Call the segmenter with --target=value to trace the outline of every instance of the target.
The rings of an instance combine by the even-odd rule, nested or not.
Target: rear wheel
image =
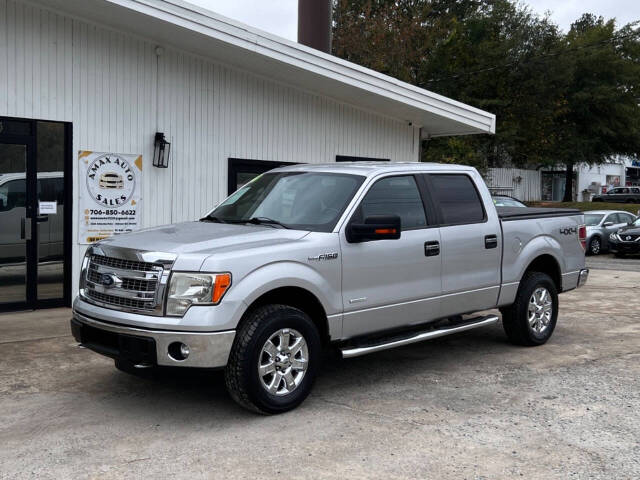
[[[591,255],[597,255],[601,253],[601,247],[602,247],[600,238],[596,236],[592,238],[589,244],[588,253]]]
[[[514,304],[502,310],[503,327],[510,341],[515,344],[529,346],[535,346],[545,344],[551,336],[556,326],[558,311],[558,299],[556,286],[551,278],[546,274],[538,272],[531,272],[526,274],[521,283]]]
[[[297,407],[309,394],[315,379],[320,356],[321,344],[319,333],[311,319],[301,310],[283,305],[267,305],[254,310],[238,330],[225,372],[225,380],[227,388],[234,400],[245,408],[264,414],[282,413]]]

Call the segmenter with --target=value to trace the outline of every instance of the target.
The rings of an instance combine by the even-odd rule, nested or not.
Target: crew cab
[[[585,264],[585,228],[582,212],[573,210],[496,207],[480,174],[472,167],[419,163],[371,163],[286,166],[263,174],[242,187],[198,221],[162,226],[112,237],[90,246],[83,260],[79,295],[74,302],[71,326],[75,338],[83,346],[115,359],[116,367],[126,371],[163,367],[224,368],[227,388],[238,404],[261,413],[280,413],[298,406],[309,393],[319,368],[322,348],[333,346],[347,358],[495,324],[501,316],[485,311],[500,308],[505,334],[515,345],[540,346],[552,336],[558,318],[558,294],[583,285],[589,276]]]

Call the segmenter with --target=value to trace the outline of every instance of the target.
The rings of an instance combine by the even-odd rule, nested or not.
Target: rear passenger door
[[[494,307],[497,302],[501,280],[501,265],[502,237],[499,220],[495,208],[485,209],[485,202],[491,202],[489,196],[484,202],[471,174],[463,173],[446,173],[424,175],[425,187],[436,207],[440,229],[442,265],[442,291],[441,310],[443,316],[456,315]]]
[[[400,175],[396,174],[376,179],[368,189],[347,223],[362,223],[365,218],[375,215],[398,215],[401,219],[401,237],[395,240],[380,240],[349,244],[346,239],[344,225],[340,235],[343,272],[342,283],[344,313],[343,320],[343,336],[350,337],[387,329],[425,322],[440,317],[441,271],[441,261],[439,253],[439,230],[431,224],[435,222],[434,214],[425,209],[425,204],[418,185],[419,178],[410,174]]]

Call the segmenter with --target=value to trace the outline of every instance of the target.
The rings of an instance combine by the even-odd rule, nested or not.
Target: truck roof
[[[338,162],[318,164],[299,164],[280,167],[273,170],[277,172],[298,171],[312,171],[332,173],[341,173],[368,176],[386,172],[418,172],[441,171],[474,171],[473,167],[458,165],[416,162],[396,162],[373,161],[369,162]]]

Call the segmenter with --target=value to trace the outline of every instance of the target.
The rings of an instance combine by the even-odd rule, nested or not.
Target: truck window
[[[427,223],[424,207],[416,182],[412,175],[402,176],[386,177],[376,182],[369,190],[362,201],[354,217],[355,221],[362,221],[367,217],[375,215],[398,215],[401,219],[402,230],[425,227]]]
[[[462,174],[434,174],[429,175],[435,200],[439,204],[442,217],[443,225],[479,223],[485,221],[485,214],[483,205],[478,193],[473,182],[469,176]]]

